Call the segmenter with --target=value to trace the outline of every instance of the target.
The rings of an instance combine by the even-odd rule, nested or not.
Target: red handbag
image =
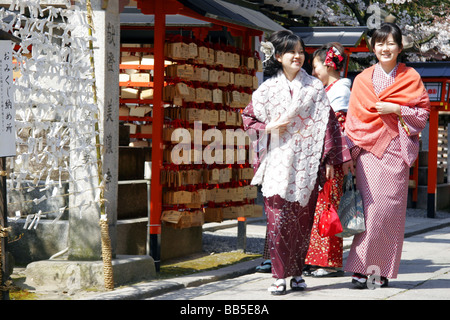
[[[319,220],[318,232],[321,237],[329,237],[342,232],[343,230],[336,208],[332,205],[330,201],[331,186],[331,182],[329,179],[325,184],[323,189],[321,191],[327,204],[327,208],[324,209]]]

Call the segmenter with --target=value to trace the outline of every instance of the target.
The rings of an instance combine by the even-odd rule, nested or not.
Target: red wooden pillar
[[[252,50],[252,42],[253,38],[250,36],[248,31],[244,31],[243,34],[243,49],[246,50]]]
[[[150,254],[154,259],[156,271],[159,271],[160,263],[161,220],[162,206],[162,186],[160,182],[160,173],[163,163],[163,151],[162,136],[164,115],[163,106],[164,70],[164,49],[166,28],[165,23],[166,15],[163,0],[156,0],[155,5],[154,50],[154,86],[153,109],[152,147],[152,169],[150,207],[149,231],[150,235],[149,239],[150,243]]]
[[[428,179],[427,194],[428,192],[427,201],[427,218],[435,218],[436,206],[437,177],[437,162],[438,140],[438,128],[439,112],[437,107],[432,106],[430,111],[429,124],[429,142],[428,165]]]

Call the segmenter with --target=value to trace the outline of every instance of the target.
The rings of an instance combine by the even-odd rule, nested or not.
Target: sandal
[[[342,270],[333,269],[329,268],[320,268],[312,272],[312,276],[315,277],[339,277],[343,276],[345,272]]]
[[[352,282],[355,286],[356,288],[361,289],[366,289],[367,287],[367,276],[358,273],[354,273],[352,276]]]
[[[366,276],[361,274],[355,273],[352,277],[352,283],[355,284],[356,288],[363,289],[369,288],[368,287],[367,283],[368,277]],[[388,282],[389,282],[387,278],[381,276],[379,281],[376,280],[376,278],[373,279],[371,288],[373,289],[377,287],[388,287]]]
[[[266,260],[262,262],[261,265],[256,267],[256,272],[263,273],[270,273],[271,271],[271,260]]]
[[[284,279],[279,279],[271,285],[268,289],[269,292],[273,295],[282,295],[286,294],[286,283]]]
[[[290,282],[290,286],[293,292],[294,291],[303,291],[307,286],[304,280],[300,277],[293,277]]]

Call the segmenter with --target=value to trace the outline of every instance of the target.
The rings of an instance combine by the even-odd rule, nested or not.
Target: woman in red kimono
[[[337,210],[342,193],[344,177],[344,173],[341,165],[334,166],[334,178],[327,181],[330,187],[322,189],[319,193],[311,235],[309,250],[305,261],[306,265],[303,275],[311,275],[315,277],[329,277],[344,276],[344,271],[342,270],[343,262],[343,238],[334,236],[335,235],[323,237],[319,234],[319,224],[321,216],[332,204]],[[330,104],[343,130],[350,96],[351,80],[346,78],[341,78],[340,73],[346,64],[347,57],[344,49],[340,43],[334,42],[326,44],[314,52],[313,57],[313,70],[312,75],[321,80],[330,102]]]
[[[371,44],[378,61],[375,65],[365,70],[355,78],[347,114],[345,130],[356,167],[356,184],[362,196],[365,216],[366,231],[354,237],[345,270],[353,272],[352,281],[358,288],[367,288],[367,285],[387,286],[389,278],[397,278],[403,243],[410,167],[417,157],[419,149],[419,134],[426,125],[429,113],[430,101],[420,76],[414,69],[396,61],[402,49],[402,33],[395,24],[385,23],[372,35]],[[368,276],[373,274],[374,278],[368,281]]]
[[[243,111],[244,129],[248,132],[250,137],[259,137],[254,142],[255,150],[259,152],[260,163],[251,184],[260,184],[264,200],[267,219],[267,238],[272,266],[272,273],[276,281],[268,290],[273,294],[286,294],[286,278],[291,277],[290,286],[292,290],[302,290],[307,286],[301,276],[308,247],[319,185],[325,181],[326,165],[330,176],[332,165],[350,161],[350,154],[320,80],[308,75],[302,68],[305,59],[303,41],[297,36],[288,30],[273,33],[268,42],[262,43],[263,51],[266,55],[265,72],[270,77],[252,94],[252,101]]]

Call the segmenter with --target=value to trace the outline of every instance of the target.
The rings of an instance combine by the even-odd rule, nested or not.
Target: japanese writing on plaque
[[[15,139],[15,112],[12,85],[13,87],[13,76],[12,53],[12,42],[8,40],[1,40],[0,43],[0,157],[11,156],[15,156],[16,152]]]

